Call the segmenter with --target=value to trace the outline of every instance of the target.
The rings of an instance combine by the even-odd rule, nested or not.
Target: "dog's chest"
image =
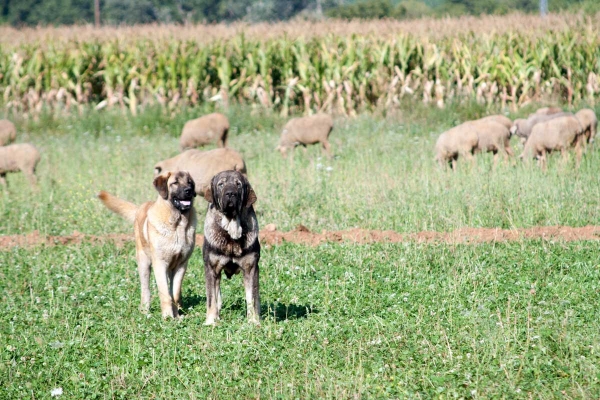
[[[159,249],[161,253],[172,257],[183,258],[189,257],[195,245],[195,223],[180,223],[174,226],[164,224],[153,224],[152,229],[148,229],[148,235],[155,248]]]
[[[228,232],[219,226],[214,229],[211,236],[208,240],[211,246],[219,253],[224,256],[232,258],[239,257],[243,255],[246,248],[247,235],[242,234],[240,238],[236,240],[232,239]]]

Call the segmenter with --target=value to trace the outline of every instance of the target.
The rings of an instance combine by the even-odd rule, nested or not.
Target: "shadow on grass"
[[[190,296],[186,296],[182,298],[182,309],[185,311],[193,308],[200,304],[206,304],[206,296],[192,295]]]
[[[310,314],[315,314],[319,312],[314,306],[310,305],[285,304],[275,303],[269,303],[262,306],[261,318],[274,318],[276,322],[287,320],[306,318]]]
[[[319,312],[313,305],[282,304],[278,303],[269,303],[261,305],[261,318],[265,319],[274,318],[275,322],[280,322],[286,320],[291,320],[305,318],[310,314],[315,314]],[[183,301],[181,313],[185,314],[200,304],[206,304],[206,296],[193,295],[191,296],[186,296]],[[244,299],[235,299],[232,303],[223,305],[223,310],[232,310],[245,312],[246,305]]]

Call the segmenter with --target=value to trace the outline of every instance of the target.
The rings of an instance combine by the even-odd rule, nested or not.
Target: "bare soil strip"
[[[312,232],[300,224],[294,231],[284,232],[276,230],[261,230],[260,235],[260,242],[265,245],[277,245],[287,242],[311,246],[316,246],[325,242],[335,243],[344,242],[360,244],[377,243],[397,243],[404,242],[456,244],[483,243],[515,241],[526,239],[539,239],[551,241],[567,241],[600,240],[600,226],[571,227],[559,226],[536,227],[520,229],[479,228],[462,228],[449,233],[425,231],[417,233],[410,233],[404,234],[392,231],[367,230],[357,228],[339,231],[324,231],[320,233]],[[46,246],[79,244],[84,242],[95,243],[113,243],[120,245],[133,240],[133,235],[125,234],[87,235],[75,231],[72,235],[60,236],[47,236],[35,231],[29,234],[0,236],[0,249],[7,249],[15,247],[32,247],[42,245]],[[203,235],[197,235],[197,246],[201,246],[203,241]]]

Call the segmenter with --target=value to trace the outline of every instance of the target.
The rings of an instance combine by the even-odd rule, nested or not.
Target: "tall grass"
[[[408,112],[387,117],[365,114],[353,119],[337,118],[330,138],[336,158],[328,160],[317,146],[295,150],[293,159],[284,159],[274,150],[285,119],[272,112],[232,107],[228,113],[232,126],[229,145],[243,154],[249,170],[249,178],[258,196],[256,208],[261,225],[275,223],[281,230],[288,230],[302,224],[313,230],[335,230],[355,227],[413,232],[422,230],[449,231],[465,226],[510,228],[543,225],[561,225],[582,226],[597,223],[600,203],[600,188],[597,184],[598,152],[595,148],[586,152],[580,169],[575,169],[573,157],[568,165],[562,165],[557,157],[551,157],[548,173],[534,166],[500,164],[495,170],[491,164],[491,155],[480,155],[475,169],[459,162],[459,171],[455,173],[440,171],[433,160],[433,146],[439,133],[460,122],[487,114],[485,106],[451,107],[433,114],[427,106],[414,107]],[[37,229],[44,234],[70,234],[74,231],[95,234],[110,232],[131,232],[131,226],[102,207],[94,196],[101,188],[138,203],[155,198],[156,193],[152,186],[153,167],[156,162],[177,154],[179,134],[185,120],[210,110],[186,109],[174,118],[152,109],[134,118],[124,118],[119,111],[99,112],[90,111],[81,117],[44,115],[39,121],[19,120],[20,141],[32,142],[41,149],[42,157],[38,170],[41,190],[33,192],[21,174],[8,174],[9,189],[0,191],[0,234],[27,233]],[[206,206],[206,201],[198,197],[195,204],[202,215]],[[521,153],[516,139],[512,144],[516,153]]]

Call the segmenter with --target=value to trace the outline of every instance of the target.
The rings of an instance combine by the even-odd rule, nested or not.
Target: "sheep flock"
[[[520,138],[523,150],[519,157],[524,163],[536,159],[541,167],[545,169],[547,165],[547,155],[552,152],[560,152],[564,161],[568,160],[570,151],[574,150],[578,165],[581,159],[583,151],[593,142],[597,131],[598,121],[594,111],[590,109],[583,109],[574,114],[555,107],[544,107],[531,114],[525,119],[516,119],[514,122],[502,115],[492,115],[476,120],[465,122],[442,133],[435,144],[435,159],[443,169],[449,165],[454,170],[457,166],[457,159],[462,158],[472,163],[475,154],[490,152],[494,154],[494,166],[497,162],[500,155],[506,160],[514,156],[514,152],[510,145],[510,138],[514,135]]]
[[[556,107],[544,107],[524,118],[512,120],[503,115],[491,115],[455,126],[440,134],[434,146],[435,160],[444,170],[449,165],[454,171],[460,158],[473,164],[477,153],[492,153],[494,167],[501,157],[506,163],[515,158],[515,152],[510,144],[511,136],[518,136],[522,145],[522,151],[519,157],[525,164],[535,159],[544,170],[547,166],[548,153],[560,152],[564,161],[568,160],[570,152],[574,151],[577,163],[581,160],[582,154],[595,139],[598,122],[594,110],[584,108],[573,114]],[[154,173],[159,174],[166,171],[188,170],[197,183],[197,193],[201,195],[213,175],[225,170],[237,170],[247,175],[246,163],[239,152],[226,147],[230,124],[226,116],[220,113],[211,113],[189,121],[184,125],[180,138],[180,154],[155,164]],[[289,119],[283,128],[276,149],[284,157],[297,146],[320,144],[328,157],[334,157],[328,138],[335,124],[329,114],[319,113],[314,115]],[[6,173],[22,171],[33,186],[37,184],[35,171],[40,158],[40,152],[30,143],[14,143],[17,135],[14,123],[0,119],[0,184],[6,186]],[[218,148],[206,151],[196,149],[209,144],[216,144]]]

